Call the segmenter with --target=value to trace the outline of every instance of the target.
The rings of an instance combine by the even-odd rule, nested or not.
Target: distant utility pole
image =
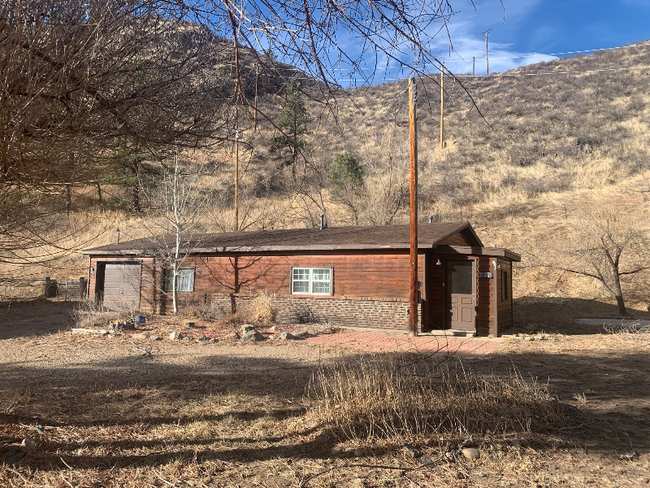
[[[440,87],[440,149],[442,150],[444,147],[444,72],[441,64]]]
[[[472,74],[474,77],[475,73],[476,59],[476,58],[474,55],[472,58]]]
[[[415,78],[409,79],[409,129],[410,157],[410,284],[409,317],[409,336],[417,336],[418,332],[418,253],[417,210],[418,201],[417,194],[417,145],[416,110],[416,93]]]
[[[485,35],[485,39],[486,67],[486,76],[489,75],[489,68],[488,49],[488,34],[491,30],[492,29],[488,29],[484,31],[483,30],[484,37]]]

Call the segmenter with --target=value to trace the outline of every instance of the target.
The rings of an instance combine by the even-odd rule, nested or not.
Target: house
[[[371,227],[338,227],[319,229],[295,229],[213,234],[196,234],[189,236],[182,246],[183,260],[176,280],[180,303],[207,303],[228,313],[250,307],[252,298],[261,291],[271,295],[278,309],[278,321],[326,321],[334,325],[408,329],[409,291],[409,225]],[[506,249],[484,247],[469,222],[420,224],[418,232],[419,289],[419,324],[421,332],[444,329],[463,331],[483,336],[495,336],[513,324],[512,263],[520,261],[520,256]],[[110,309],[129,309],[165,313],[171,309],[172,275],[169,271],[165,251],[174,248],[174,237],[170,235],[152,239],[141,239],[84,250],[89,257],[89,296]]]

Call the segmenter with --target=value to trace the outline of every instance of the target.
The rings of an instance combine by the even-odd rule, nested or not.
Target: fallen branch
[[[94,334],[105,335],[109,334],[110,330],[98,329],[97,329],[75,328],[72,328],[71,331],[74,334]]]

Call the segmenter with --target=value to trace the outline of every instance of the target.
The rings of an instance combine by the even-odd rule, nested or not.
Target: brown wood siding
[[[513,327],[512,313],[513,309],[512,288],[512,262],[507,259],[499,258],[496,265],[501,267],[497,271],[497,284],[496,288],[497,298],[498,332],[499,334],[509,328]],[[507,300],[502,300],[502,271],[507,272]]]
[[[94,300],[95,298],[96,281],[97,259],[92,257],[89,261],[90,270],[89,274],[88,289],[88,300]]]
[[[446,329],[447,327],[445,323],[445,314],[446,308],[445,299],[444,272],[445,266],[436,264],[440,256],[435,255],[431,252],[427,254],[426,265],[427,265],[426,274],[426,303],[422,304],[427,306],[426,321],[423,325],[423,331]]]
[[[491,258],[482,256],[478,258],[478,269],[477,278],[478,282],[477,289],[477,303],[476,326],[476,333],[480,336],[486,336],[490,334],[490,325],[495,319],[493,306],[492,295],[491,291],[493,278],[478,278],[479,273],[494,272],[491,265]]]
[[[333,269],[333,296],[342,297],[399,298],[407,300],[409,293],[409,254],[348,254],[344,255],[268,255],[256,256],[238,255],[216,256],[189,256],[183,263],[182,268],[195,268],[194,292],[179,292],[180,303],[200,302],[209,303],[212,295],[236,293],[244,295],[251,295],[262,290],[280,296],[291,296],[291,269],[295,267],[329,267]],[[171,299],[169,295],[158,292],[157,300],[160,305],[160,311],[165,312],[170,307]],[[419,255],[419,279],[423,282],[423,255]],[[162,271],[157,271],[159,282]]]

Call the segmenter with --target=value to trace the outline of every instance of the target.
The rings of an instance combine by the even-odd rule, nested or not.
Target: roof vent
[[[326,215],[322,214],[320,216],[320,227],[319,225],[320,230],[322,230],[326,228],[325,220],[325,216]]]

